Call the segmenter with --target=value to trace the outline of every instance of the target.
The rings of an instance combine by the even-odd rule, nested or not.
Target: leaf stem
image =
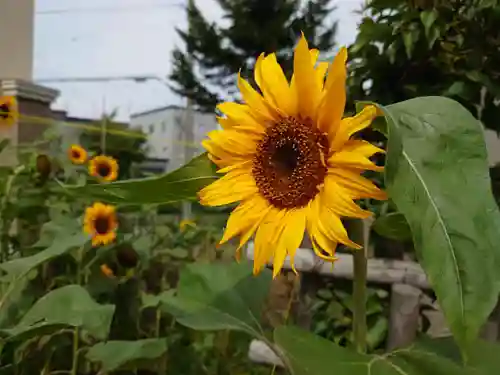
[[[366,353],[366,336],[367,332],[366,311],[366,299],[367,261],[366,250],[367,244],[364,243],[363,236],[363,228],[364,224],[362,220],[352,220],[352,226],[348,227],[352,229],[351,234],[351,239],[356,242],[363,244],[363,249],[355,250],[353,256],[353,271],[354,275],[353,282],[353,299],[354,303],[353,308],[353,332],[355,348],[360,353]]]

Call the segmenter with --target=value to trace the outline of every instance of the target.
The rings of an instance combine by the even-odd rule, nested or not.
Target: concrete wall
[[[33,72],[33,45],[34,23],[34,0],[0,0],[0,49],[2,57],[0,60],[0,77],[3,78],[31,80]]]

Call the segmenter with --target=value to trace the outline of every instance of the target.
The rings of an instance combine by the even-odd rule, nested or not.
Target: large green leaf
[[[404,215],[411,229],[415,248],[454,335],[461,346],[476,339],[480,328],[496,303],[499,291],[500,267],[500,216],[490,188],[486,149],[481,125],[468,111],[455,101],[441,97],[422,97],[383,107],[388,127],[388,151],[386,163],[386,186],[390,197]]]
[[[151,362],[165,355],[167,348],[167,339],[157,339],[153,338],[134,341],[109,341],[99,343],[90,348],[86,354],[87,359],[92,362],[96,362],[100,363],[102,371],[106,372],[115,371],[121,369],[136,369],[145,367],[150,369]]]
[[[3,331],[12,335],[20,335],[35,328],[40,329],[45,325],[56,325],[80,327],[96,338],[102,340],[108,336],[110,326],[114,312],[115,307],[112,305],[103,305],[95,302],[84,288],[78,285],[69,285],[55,290],[47,294],[38,300],[22,319],[17,326],[10,330]]]
[[[425,375],[473,375],[470,371],[461,367],[449,359],[440,357],[432,353],[413,348],[400,349],[391,353],[380,355],[369,355],[361,354],[339,346],[321,337],[294,327],[281,326],[275,330],[274,339],[279,351],[283,354],[286,364],[291,370],[293,375]]]
[[[7,273],[7,278],[19,278],[24,276],[32,269],[52,259],[62,255],[74,248],[82,246],[89,241],[89,236],[83,233],[71,234],[66,233],[66,234],[61,233],[60,236],[56,237],[51,246],[44,250],[32,256],[16,259],[0,264],[0,269]]]
[[[262,329],[260,325],[260,318],[263,306],[268,293],[272,277],[270,271],[266,269],[257,276],[253,276],[251,267],[248,263],[213,264],[195,263],[187,266],[181,273],[176,297],[164,297],[162,308],[174,316],[180,324],[199,330],[214,330],[227,329],[243,331],[259,338],[262,334]]]
[[[373,230],[378,234],[384,237],[395,240],[406,240],[411,239],[411,231],[405,218],[404,215],[398,212],[394,212],[381,216],[375,220],[372,226]]]
[[[81,186],[75,186],[63,185],[65,191],[71,194],[81,195],[108,203],[127,205],[146,204],[166,204],[195,198],[198,191],[218,178],[215,171],[215,166],[207,157],[206,153],[193,159],[187,164],[180,168],[170,173],[154,177],[121,181],[105,184],[92,184]]]

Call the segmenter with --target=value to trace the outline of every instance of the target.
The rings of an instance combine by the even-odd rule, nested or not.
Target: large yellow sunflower
[[[68,156],[72,163],[77,164],[84,164],[87,160],[88,155],[85,149],[82,147],[78,145],[71,145],[68,150]]]
[[[103,155],[99,155],[91,159],[89,163],[89,173],[90,175],[98,178],[103,181],[107,182],[111,182],[116,180],[118,176],[118,169],[119,169],[117,161],[113,158],[108,156]]]
[[[217,118],[223,129],[210,132],[203,144],[212,160],[224,176],[199,192],[202,205],[215,206],[224,205],[239,201],[239,205],[230,215],[221,243],[240,235],[240,248],[255,234],[254,273],[258,273],[272,257],[275,277],[279,272],[288,254],[292,264],[296,249],[300,246],[306,229],[316,254],[323,259],[334,262],[336,246],[340,243],[359,250],[359,245],[350,240],[340,217],[365,218],[372,214],[358,207],[354,201],[361,198],[386,199],[386,194],[360,174],[365,170],[381,171],[382,167],[376,166],[368,157],[382,150],[363,140],[350,139],[354,133],[367,127],[378,114],[374,106],[366,107],[354,117],[342,118],[346,100],[345,84],[347,51],[342,47],[332,64],[317,61],[319,51],[310,49],[303,35],[294,51],[294,74],[289,84],[274,54],[258,57],[253,75],[261,93],[257,91],[244,79],[238,76],[238,84],[244,103],[225,102],[217,107],[226,116]]]
[[[16,123],[19,117],[17,101],[14,96],[0,96],[0,126],[10,126]]]
[[[92,246],[106,245],[114,241],[116,237],[116,230],[118,225],[114,206],[108,205],[98,202],[86,208],[84,218],[84,232],[92,236]]]

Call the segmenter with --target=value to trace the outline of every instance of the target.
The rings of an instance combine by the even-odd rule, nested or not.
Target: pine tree
[[[252,69],[256,59],[262,52],[268,53],[276,52],[280,63],[287,75],[291,75],[293,49],[303,31],[311,46],[327,53],[334,47],[337,22],[328,22],[326,18],[334,8],[331,4],[331,0],[308,0],[304,2],[299,0],[216,0],[224,14],[225,26],[208,22],[193,0],[189,0],[187,10],[189,27],[187,31],[176,30],[185,45],[184,49],[177,48],[172,52],[173,68],[169,77],[172,82],[171,88],[179,95],[190,98],[197,109],[207,111],[213,111],[216,104],[223,99],[237,99],[236,76],[239,71],[246,78],[252,80]]]

